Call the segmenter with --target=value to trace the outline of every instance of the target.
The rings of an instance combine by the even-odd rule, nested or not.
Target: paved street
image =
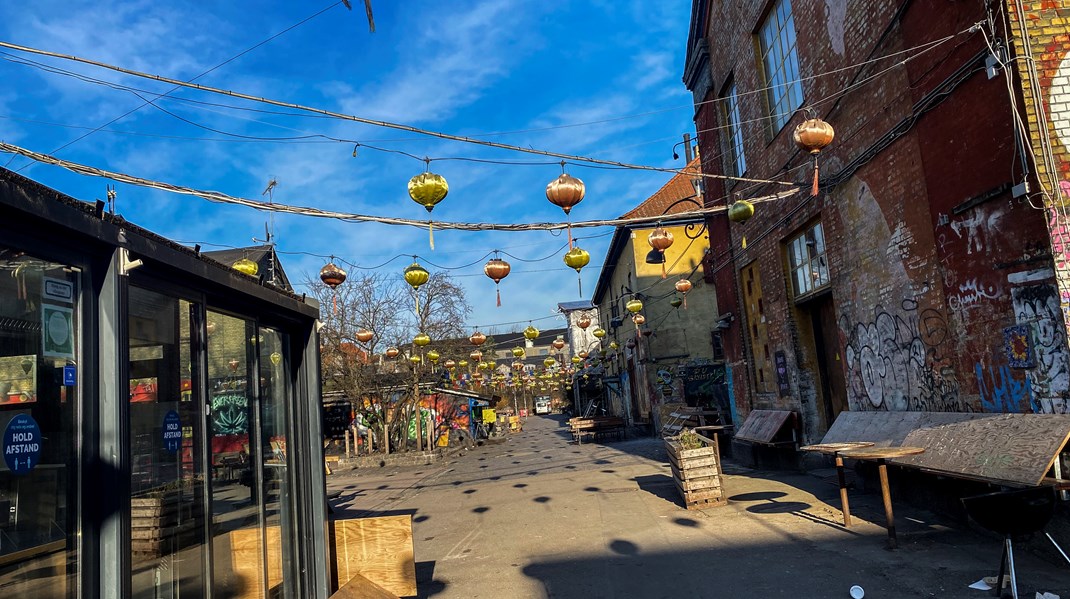
[[[1001,541],[897,503],[900,550],[886,551],[883,507],[877,494],[853,494],[854,527],[842,527],[837,488],[809,474],[752,471],[727,464],[725,482],[730,504],[704,510],[683,510],[659,439],[637,439],[573,445],[560,416],[527,418],[524,431],[497,445],[485,445],[433,466],[342,471],[328,478],[329,489],[343,491],[333,505],[339,518],[399,513],[412,513],[420,597],[451,598],[743,597],[846,598],[852,585],[863,586],[866,598],[984,598],[992,595],[966,587],[984,576],[996,576]],[[1059,567],[1022,550],[1015,554],[1021,596],[1032,598],[1035,591],[1050,591],[1070,598],[1070,567]]]

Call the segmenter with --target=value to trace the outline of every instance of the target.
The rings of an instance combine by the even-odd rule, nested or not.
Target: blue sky
[[[338,3],[321,15],[197,80],[201,84],[354,115],[521,146],[659,167],[682,167],[685,161],[672,159],[672,146],[693,129],[691,97],[681,82],[690,2],[485,0],[457,1],[373,0],[376,33],[369,33],[362,0],[353,0],[351,12]],[[279,111],[268,106],[185,89],[156,102],[173,115],[148,105],[55,154],[71,161],[184,186],[258,199],[272,177],[277,181],[273,201],[362,214],[423,219],[427,212],[407,197],[406,184],[425,164],[402,155],[361,148],[353,158],[353,143],[246,142],[207,129],[263,139],[321,134],[428,157],[549,162],[553,159],[454,142],[332,119],[236,110],[232,106]],[[0,8],[0,40],[188,80],[332,4],[328,1],[258,3],[39,0]],[[559,302],[577,300],[576,274],[561,262],[565,237],[547,232],[435,232],[435,251],[429,249],[426,229],[350,223],[301,216],[275,215],[275,237],[291,280],[298,283],[319,271],[330,254],[360,266],[377,266],[396,256],[417,254],[428,270],[479,263],[450,273],[464,286],[474,310],[469,324],[486,330],[497,324],[548,317]],[[131,93],[10,61],[15,56],[159,94],[171,86],[79,64],[6,51],[0,59],[0,140],[48,154],[83,133],[145,103]],[[545,185],[560,173],[559,165],[502,165],[444,160],[431,163],[431,170],[447,177],[451,193],[432,213],[436,220],[472,222],[561,222],[564,214],[545,199]],[[213,249],[251,245],[264,234],[266,213],[119,183],[117,211],[131,221],[174,240]],[[587,198],[571,212],[575,220],[613,219],[641,202],[667,181],[669,173],[568,167],[587,184]],[[79,199],[105,198],[107,181],[0,154],[0,164]],[[482,274],[482,257],[496,248],[528,261],[559,253],[539,263],[510,260],[514,271],[501,284],[503,307],[495,308],[494,284]],[[612,231],[608,228],[577,231],[593,260],[583,272],[584,295],[592,292]],[[399,257],[382,268],[400,276],[412,257]],[[563,325],[553,319],[536,321],[545,328]]]

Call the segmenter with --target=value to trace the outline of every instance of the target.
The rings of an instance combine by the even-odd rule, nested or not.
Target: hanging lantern
[[[421,357],[418,355],[410,355],[409,360],[412,364],[417,365],[421,363],[422,361]]]
[[[411,198],[416,202],[424,206],[429,214],[429,240],[430,248],[434,250],[433,229],[433,224],[430,218],[430,214],[437,203],[444,199],[448,193],[449,187],[444,177],[430,172],[426,172],[415,176],[408,182],[408,191]]]
[[[232,268],[244,274],[252,276],[256,276],[259,270],[257,263],[244,257],[231,264]]]
[[[482,345],[487,339],[486,335],[476,330],[469,338],[470,343],[476,346]]]
[[[496,361],[492,359],[487,362],[489,366],[489,368],[494,369],[496,369],[497,365]]]
[[[673,297],[670,301],[670,305],[675,308],[679,308],[681,305],[683,300],[681,298],[677,297]]]
[[[485,264],[484,269],[485,274],[496,283],[497,306],[501,306],[499,282],[503,279],[510,273],[511,267],[509,263],[499,258],[495,257],[490,260]]]
[[[443,362],[444,367],[451,370],[457,366],[457,364],[454,360],[450,359],[448,359]]]
[[[525,352],[524,348],[517,346],[511,350],[513,356],[517,358],[521,358],[525,357]]]
[[[562,162],[562,174],[556,179],[548,184],[546,190],[546,197],[552,203],[562,208],[568,219],[572,207],[576,205],[583,200],[585,193],[585,185],[581,180],[564,173],[565,162]],[[569,220],[567,228],[569,247],[572,248],[571,225]]]
[[[426,355],[429,361],[436,365],[440,358],[440,354],[434,350],[429,350]]]
[[[367,329],[362,328],[357,331],[355,336],[359,342],[363,343],[367,343],[374,338],[374,333]]]
[[[675,290],[683,295],[683,305],[686,310],[687,307],[687,293],[691,290],[693,285],[689,279],[683,278],[675,283]]]
[[[812,118],[800,123],[794,131],[793,138],[797,146],[813,156],[814,168],[814,173],[811,191],[812,196],[818,195],[819,189],[819,170],[817,156],[823,148],[827,146],[834,140],[835,132],[831,125],[819,118]]]
[[[606,333],[606,331],[600,327],[598,328],[597,328],[592,332],[593,336],[599,339],[605,337]]]
[[[559,336],[551,344],[555,349],[560,350],[564,348],[566,344],[565,340]]]
[[[633,339],[629,339],[626,343],[626,347],[629,349],[635,349],[636,345],[636,341]]]
[[[544,359],[543,363],[545,367],[549,368],[556,364],[556,360],[552,357],[548,357]]]
[[[475,350],[470,353],[470,357],[473,362],[481,363],[483,357],[483,353],[479,350]]]
[[[638,326],[640,326],[646,322],[645,316],[639,313],[635,313],[632,318],[633,322]]]
[[[608,348],[612,350],[616,350],[619,348],[619,344],[615,341],[611,341],[609,344]]]
[[[282,354],[279,352],[271,352],[270,357],[271,363],[277,366],[281,363],[282,359]]]
[[[576,323],[578,327],[585,330],[591,325],[592,321],[589,316],[583,316]]]
[[[394,359],[400,354],[400,350],[394,347],[390,347],[385,350],[384,355],[389,359]]]
[[[590,256],[588,252],[577,246],[571,249],[564,255],[563,259],[566,265],[576,270],[578,277],[578,283],[579,293],[582,298],[582,280],[579,275],[582,268],[590,263]]]
[[[488,369],[489,367],[489,363],[487,362],[479,362],[478,367],[479,369],[484,370]]]
[[[414,337],[413,342],[416,345],[421,347],[429,345],[431,342],[431,338],[426,334],[421,332],[416,336]]]
[[[672,245],[674,241],[673,235],[659,224],[658,224],[652,232],[648,236],[648,242],[655,251],[662,253]],[[662,279],[666,278],[666,270],[664,257],[662,254],[660,262],[662,271]]]
[[[540,332],[537,328],[529,324],[529,325],[523,332],[524,337],[529,340],[535,340],[539,336]]]
[[[430,276],[428,271],[418,263],[414,261],[415,262],[405,269],[404,274],[405,281],[413,288],[417,315],[420,311],[419,306],[418,288],[427,282]]]
[[[518,361],[514,361],[512,364],[512,368],[519,371],[519,370],[523,369],[524,365],[523,362]]]
[[[458,366],[462,368],[466,368],[469,364],[470,363],[466,360],[462,359],[457,362],[457,366]]]
[[[571,360],[572,363],[577,365],[581,363],[582,362],[582,358],[581,357],[577,355],[572,357]]]
[[[626,309],[633,314],[637,313],[642,310],[643,306],[643,302],[638,299],[633,298],[626,303]]]
[[[321,268],[320,273],[321,281],[332,290],[343,283],[347,277],[347,272],[331,262]]]
[[[589,355],[589,354],[586,350],[578,352],[577,356],[582,359],[586,359]]]
[[[744,223],[754,215],[755,209],[753,203],[746,200],[736,200],[728,210],[729,220],[736,223]]]

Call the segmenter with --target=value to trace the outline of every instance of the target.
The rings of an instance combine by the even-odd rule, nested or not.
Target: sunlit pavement
[[[661,440],[647,438],[574,445],[560,416],[527,417],[523,432],[513,434],[502,444],[481,446],[433,466],[345,471],[328,477],[328,488],[342,493],[332,504],[339,518],[411,512],[420,597],[444,598],[560,597],[564,598],[737,597],[847,598],[852,584],[863,587],[866,599],[919,597],[982,598],[992,595],[966,587],[984,576],[996,576],[1001,548],[1000,540],[897,503],[898,551],[885,550],[884,512],[878,495],[852,492],[853,527],[843,528],[837,489],[813,476],[795,473],[751,471],[727,464],[725,482],[729,505],[701,510],[685,510],[673,484]],[[1056,592],[1070,599],[1070,569],[1019,550],[1015,556],[1021,596],[1032,598],[1036,591]]]

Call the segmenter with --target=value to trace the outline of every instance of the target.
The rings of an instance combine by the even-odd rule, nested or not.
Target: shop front
[[[329,595],[316,324],[319,308],[314,302],[273,287],[103,212],[102,206],[79,202],[0,168],[0,370],[0,596],[39,598],[325,597]]]

